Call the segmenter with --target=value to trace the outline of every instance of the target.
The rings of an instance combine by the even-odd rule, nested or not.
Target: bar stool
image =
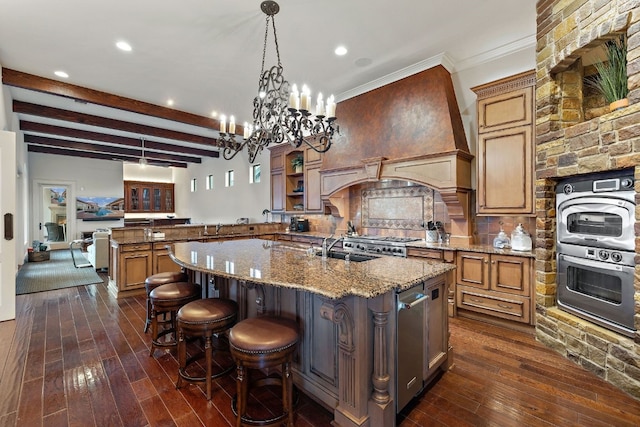
[[[143,332],[146,333],[151,323],[151,304],[149,296],[150,292],[157,287],[164,284],[189,281],[186,273],[182,272],[161,272],[147,277],[145,281],[145,285],[147,297],[146,319]]]
[[[236,427],[257,425],[264,426],[280,425],[285,419],[288,426],[293,426],[293,384],[290,367],[299,339],[298,327],[295,321],[282,318],[264,316],[246,319],[233,326],[229,333],[229,341],[231,354],[237,366],[237,394],[232,400],[232,409],[236,417]],[[270,419],[258,420],[247,415],[247,403],[249,392],[249,374],[248,369],[263,369],[276,367],[280,364],[283,375],[279,378],[268,377],[251,383],[252,387],[259,387],[267,385],[281,385],[282,393],[283,413]]]
[[[232,365],[213,375],[213,360],[212,335],[221,334],[230,329],[236,323],[238,312],[238,304],[234,301],[228,299],[208,298],[191,302],[181,307],[177,314],[178,342],[178,354],[179,368],[176,388],[180,388],[184,382],[193,383],[205,383],[207,400],[211,400],[212,380],[220,377],[230,372],[234,366]],[[192,356],[188,360],[186,351],[187,343],[187,338],[196,338],[204,338],[204,351]],[[205,357],[206,373],[204,377],[196,377],[187,373],[187,369],[200,358]]]
[[[161,285],[152,290],[149,295],[151,306],[151,326],[152,336],[150,354],[152,357],[156,348],[176,346],[177,342],[175,338],[175,334],[177,330],[176,325],[176,315],[178,311],[183,305],[201,298],[201,286],[188,282],[178,282]],[[170,341],[160,341],[160,338],[170,333],[174,333],[174,338]],[[167,314],[171,315],[169,319],[158,320],[158,316]],[[163,325],[163,330],[159,331],[159,325]]]

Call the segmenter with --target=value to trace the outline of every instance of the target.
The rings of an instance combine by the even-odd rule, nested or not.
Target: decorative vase
[[[627,107],[629,104],[628,98],[624,98],[610,103],[609,107],[610,111],[611,112]]]

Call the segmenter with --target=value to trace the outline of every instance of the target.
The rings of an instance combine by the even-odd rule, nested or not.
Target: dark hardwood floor
[[[108,293],[105,285],[89,285],[74,288],[17,296],[17,321],[0,322],[0,426],[221,426],[232,426],[231,397],[235,390],[233,376],[222,378],[214,384],[212,401],[208,403],[201,388],[191,385],[175,390],[177,363],[173,353],[158,351],[154,357],[149,357],[149,335],[142,334],[145,312],[144,296],[116,300]],[[635,426],[640,425],[640,403],[536,342],[532,335],[505,329],[466,319],[451,319],[451,328],[456,364],[401,416],[400,425],[404,426]],[[330,413],[302,394],[296,413],[296,426],[329,426],[332,418]],[[268,405],[272,397],[266,393],[257,398]]]

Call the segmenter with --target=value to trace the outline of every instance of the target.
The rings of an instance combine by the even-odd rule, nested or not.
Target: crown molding
[[[335,98],[338,102],[351,98],[394,82],[438,65],[441,65],[451,73],[458,72],[488,62],[498,59],[529,48],[535,48],[536,40],[535,34],[515,41],[460,61],[456,62],[444,52],[399,70],[347,91],[341,93]]]

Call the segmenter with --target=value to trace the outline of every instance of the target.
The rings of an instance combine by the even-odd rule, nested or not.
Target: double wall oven
[[[561,181],[556,187],[557,237],[557,301],[560,308],[599,325],[628,336],[633,336],[635,332],[634,326],[635,208],[635,196],[633,171],[625,170],[578,177]]]

